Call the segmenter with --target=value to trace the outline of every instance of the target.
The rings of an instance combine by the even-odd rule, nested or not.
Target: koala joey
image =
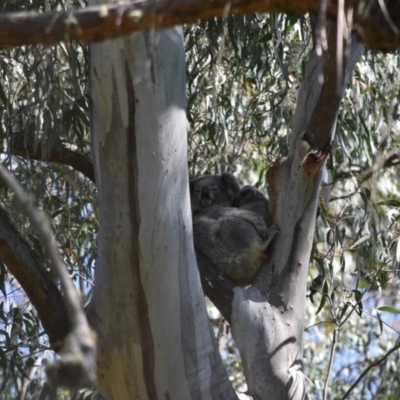
[[[195,249],[203,254],[219,269],[225,273],[232,279],[242,285],[247,285],[252,282],[266,256],[266,249],[277,232],[276,225],[268,229],[262,218],[253,211],[237,208],[223,207],[215,205],[193,215],[193,232]]]
[[[235,205],[239,207],[240,209],[252,211],[259,215],[264,221],[267,227],[273,226],[273,221],[269,211],[269,203],[266,197],[258,190],[254,186],[247,185],[242,188],[240,192],[240,196],[237,201]]]
[[[235,177],[228,173],[224,173],[221,175],[204,175],[194,179],[190,180],[190,191],[192,212],[193,214],[214,205],[229,207],[240,197],[240,187]]]

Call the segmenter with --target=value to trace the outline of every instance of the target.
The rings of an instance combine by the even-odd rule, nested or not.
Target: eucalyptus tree
[[[266,170],[272,214],[281,229],[269,258],[251,288],[239,288],[215,270],[206,258],[198,260],[205,291],[229,322],[241,356],[248,392],[240,398],[307,398],[306,373],[315,381],[316,392],[327,394],[331,367],[343,363],[343,356],[322,361],[327,377],[317,368],[303,369],[304,314],[310,253],[312,260],[311,298],[319,300],[317,312],[324,313],[325,330],[312,330],[305,355],[317,354],[317,334],[327,334],[333,325],[333,350],[343,351],[337,334],[344,335],[355,311],[362,313],[363,296],[379,288],[385,291],[396,283],[397,239],[395,232],[398,204],[391,194],[398,192],[395,178],[398,108],[396,89],[390,82],[396,80],[396,56],[371,61],[367,52],[352,79],[353,90],[345,89],[362,49],[357,37],[335,22],[310,24],[301,16],[257,16],[221,19],[186,27],[188,117],[190,124],[189,147],[186,136],[185,66],[183,34],[178,27],[90,45],[90,68],[85,46],[71,43],[52,48],[19,48],[2,51],[2,133],[4,140],[4,159],[28,189],[36,193],[38,206],[51,214],[55,237],[74,280],[88,300],[87,314],[98,336],[99,390],[105,398],[224,398],[236,398],[208,320],[191,239],[191,219],[188,197],[187,150],[192,174],[230,169],[244,182],[265,186]],[[60,293],[46,269],[47,262],[37,238],[13,204],[10,192],[4,186],[0,258],[26,291],[39,316],[52,348],[59,351],[70,325],[60,302]],[[8,392],[34,393],[38,367],[33,350],[45,346],[35,311],[29,306],[8,299],[3,305],[4,334],[3,373]],[[337,129],[339,147],[333,150],[334,197],[330,204],[320,204],[322,226],[315,228],[320,184],[325,182],[325,165]],[[3,265],[3,294],[14,289],[15,283]],[[367,186],[384,169],[387,175],[383,185]],[[22,379],[15,373],[14,365],[30,374]],[[359,366],[351,371],[350,382],[361,372]],[[91,139],[94,164],[87,148]],[[59,7],[50,1],[40,7]],[[28,270],[27,258],[35,261]],[[366,339],[358,349],[368,348]],[[318,35],[312,43],[311,30]],[[373,395],[383,389],[372,388]],[[355,337],[352,325],[349,338]]]

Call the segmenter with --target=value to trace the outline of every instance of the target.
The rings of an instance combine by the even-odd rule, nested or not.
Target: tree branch
[[[339,108],[344,92],[345,88],[356,63],[359,58],[363,48],[354,35],[351,37],[347,54],[339,54],[336,43],[345,41],[342,36],[338,34],[339,27],[335,27],[332,23],[327,25],[332,31],[328,36],[328,45],[325,56],[326,60],[322,70],[324,82],[321,86],[318,98],[306,129],[304,138],[315,152],[323,149],[331,143],[335,132],[337,116]],[[334,61],[340,58],[340,63]]]
[[[323,400],[327,400],[328,391],[328,387],[330,378],[330,374],[332,369],[333,361],[335,356],[336,350],[337,341],[338,333],[338,327],[336,327],[333,332],[333,335],[331,349],[330,357],[325,382],[323,390]]]
[[[36,309],[44,329],[48,336],[52,348],[56,350],[60,349],[64,340],[70,329],[63,298],[60,291],[55,284],[51,275],[39,261],[39,257],[24,240],[13,226],[4,209],[0,208],[0,257],[11,273],[17,280],[26,293],[33,305]]]
[[[362,15],[358,22],[357,31],[365,43],[370,47],[374,49],[388,51],[396,49],[400,46],[400,2],[397,0],[386,0],[384,1],[370,0],[365,2],[362,13]]]
[[[379,365],[385,361],[393,352],[397,351],[400,347],[400,340],[397,340],[396,344],[383,356],[379,359],[369,365],[359,376],[356,380],[346,392],[341,399],[342,400],[349,398],[349,396],[352,391],[369,372],[371,370]]]
[[[263,399],[267,397],[266,393],[275,400],[298,399],[305,399],[309,397],[306,391],[306,381],[303,369],[303,349],[304,315],[307,281],[307,275],[312,247],[319,194],[327,153],[327,142],[331,137],[336,122],[338,107],[338,94],[343,94],[343,87],[353,65],[352,61],[356,60],[362,46],[355,41],[341,77],[337,79],[337,68],[330,69],[331,64],[336,65],[336,34],[334,30],[339,28],[335,21],[328,21],[332,29],[328,30],[327,42],[331,45],[319,55],[316,46],[308,64],[305,78],[302,83],[292,128],[291,144],[287,158],[281,158],[270,168],[267,174],[270,198],[270,208],[274,223],[280,227],[274,246],[254,283],[249,289],[235,288],[232,309],[232,333],[241,354],[248,387],[249,393]],[[336,107],[328,109],[319,106],[325,99]],[[321,126],[312,126],[313,117],[321,122]],[[321,112],[328,120],[318,118],[317,112]],[[329,99],[329,93],[333,93],[335,100]],[[311,136],[305,137],[304,132],[308,132]],[[325,75],[331,72],[335,75]]]
[[[40,145],[35,145],[33,135],[22,132],[16,132],[9,138],[9,151],[14,155],[41,161],[47,161],[71,166],[74,169],[82,173],[82,174],[93,182],[95,182],[95,177],[91,153],[82,151],[76,147],[60,139],[55,140],[50,149],[44,152]],[[0,138],[5,138],[3,134]]]
[[[267,2],[260,0],[239,0],[229,5],[225,0],[206,1],[202,0],[193,0],[182,2],[177,2],[173,0],[162,0],[157,2],[149,1],[137,1],[131,4],[94,6],[79,11],[38,14],[30,13],[0,14],[0,46],[15,46],[42,43],[46,45],[52,45],[65,40],[79,40],[92,41],[113,38],[136,31],[163,29],[177,25],[194,22],[200,19],[208,19],[218,16],[236,13],[251,13],[259,11],[270,12],[301,12],[316,11],[319,0],[287,0],[283,2],[279,0],[271,0]],[[335,7],[331,6],[332,13]]]
[[[317,13],[320,9],[320,0],[271,0],[267,1],[259,0],[238,0],[229,4],[226,0],[189,0],[180,2],[175,0],[163,0],[156,2],[149,0],[140,0],[130,4],[115,4],[91,7],[77,11],[60,12],[39,14],[29,13],[0,14],[0,46],[17,46],[29,44],[38,44],[53,45],[63,41],[79,40],[94,41],[117,37],[137,31],[162,29],[186,23],[193,23],[200,19],[204,20],[232,14],[242,14],[258,12],[296,12],[305,13],[310,12]],[[387,50],[392,50],[400,46],[400,6],[398,0],[346,0],[344,6],[345,10],[352,8],[357,23],[356,28],[366,44],[376,49]],[[326,1],[326,14],[335,17],[338,13],[336,1]],[[384,2],[387,7],[380,7]]]
[[[64,299],[69,321],[72,329],[70,334],[67,337],[63,347],[63,355],[62,359],[50,364],[46,369],[48,377],[55,386],[65,386],[74,388],[94,384],[96,379],[96,344],[81,303],[80,297],[71,279],[68,274],[67,269],[55,245],[51,229],[45,215],[35,208],[24,192],[17,179],[0,163],[0,177],[14,193],[16,200],[27,214],[32,225],[37,230],[42,241],[45,247],[45,252],[50,262],[51,267],[60,279],[63,291]]]

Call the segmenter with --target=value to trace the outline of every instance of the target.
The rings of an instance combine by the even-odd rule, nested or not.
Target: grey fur
[[[195,249],[208,257],[212,264],[241,285],[248,285],[252,282],[266,256],[266,249],[279,229],[273,224],[268,211],[268,201],[263,194],[251,186],[246,186],[241,190],[234,176],[227,173],[220,175],[205,175],[190,181],[190,190],[193,219],[193,232]]]
[[[273,221],[269,211],[269,203],[267,199],[264,194],[254,187],[249,185],[245,185],[241,190],[239,199],[238,203],[238,207],[242,209],[252,211],[259,215],[264,221],[267,227],[271,227],[273,225]]]
[[[218,206],[214,206],[205,209],[193,216],[193,224],[194,242],[196,250],[206,255],[215,266],[241,285],[247,285],[252,282],[266,256],[266,250],[278,230],[275,225],[268,229],[261,217],[254,212],[242,209],[232,208]]]

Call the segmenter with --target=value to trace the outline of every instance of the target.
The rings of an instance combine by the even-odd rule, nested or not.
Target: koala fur
[[[194,179],[190,180],[190,192],[192,212],[193,214],[214,205],[229,207],[240,197],[240,187],[235,177],[228,173],[224,173],[221,175],[204,175]]]
[[[241,209],[252,211],[259,215],[264,221],[267,227],[273,226],[273,221],[269,211],[269,203],[266,197],[262,193],[254,187],[249,185],[247,185],[242,188],[240,192],[240,196],[237,202],[237,206]]]
[[[193,215],[193,231],[195,248],[209,258],[212,263],[232,279],[243,285],[247,285],[252,282],[266,256],[266,249],[278,230],[275,225],[269,230],[261,217],[252,211],[236,208],[224,207],[216,205],[205,209]]]

